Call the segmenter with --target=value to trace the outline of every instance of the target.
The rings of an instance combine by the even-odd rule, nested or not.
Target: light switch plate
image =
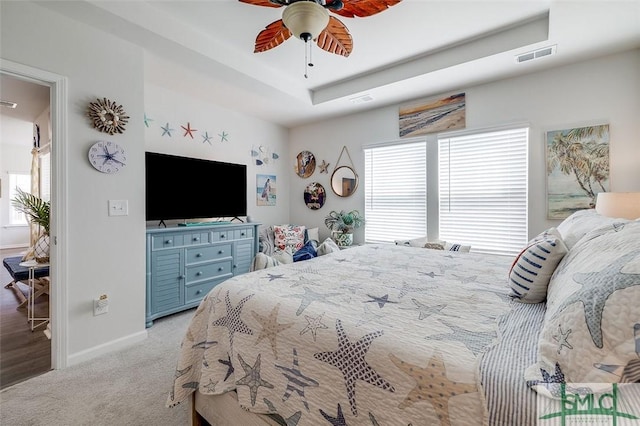
[[[128,215],[128,200],[108,200],[108,216],[124,216]]]

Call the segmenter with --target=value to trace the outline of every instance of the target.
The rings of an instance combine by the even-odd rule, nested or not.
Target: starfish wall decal
[[[186,128],[185,126],[181,126],[182,128],[185,132],[183,136],[184,137],[189,136],[193,139],[194,137],[192,133],[197,131],[197,129],[192,129],[190,125],[190,122],[188,122]]]
[[[163,131],[163,132],[161,136],[169,135],[167,136],[172,137],[171,132],[175,130],[175,129],[170,128],[169,122],[168,124],[167,122],[165,126],[161,126],[161,128]]]

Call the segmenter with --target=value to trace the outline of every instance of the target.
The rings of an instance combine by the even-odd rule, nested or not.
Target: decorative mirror
[[[353,194],[357,188],[358,182],[358,176],[352,168],[348,166],[339,166],[333,172],[331,178],[331,188],[335,194],[341,197],[347,197]]]
[[[302,151],[296,156],[296,161],[295,170],[299,177],[303,178],[307,178],[312,175],[315,170],[316,164],[316,160],[314,154],[309,151]]]
[[[359,179],[354,167],[353,162],[347,149],[346,146],[343,146],[341,153],[331,176],[331,188],[335,194],[341,197],[348,197],[355,193],[358,186]],[[344,165],[340,166],[340,159],[345,151],[351,163],[351,166]]]

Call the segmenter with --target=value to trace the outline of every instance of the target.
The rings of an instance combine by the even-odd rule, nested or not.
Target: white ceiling
[[[471,85],[535,71],[609,53],[640,47],[640,0],[615,1],[485,0],[405,0],[381,13],[365,18],[345,18],[332,14],[347,26],[354,40],[353,52],[347,59],[312,47],[314,67],[309,69],[309,78],[304,78],[304,43],[293,37],[274,49],[261,53],[253,54],[255,36],[270,23],[281,18],[283,8],[260,7],[235,0],[188,1],[184,0],[113,1],[43,1],[38,4],[141,45],[148,53],[145,64],[146,80],[171,87],[235,110],[289,127],[361,110],[400,103],[460,90]],[[514,56],[551,45],[558,47],[555,55],[520,64],[516,63]],[[368,94],[374,100],[356,105],[349,99]]]

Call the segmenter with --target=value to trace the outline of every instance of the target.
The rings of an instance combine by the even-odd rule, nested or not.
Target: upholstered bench
[[[29,277],[29,268],[20,265],[23,261],[21,256],[14,256],[14,257],[3,258],[3,264],[11,276],[13,281],[4,286],[8,289],[13,288],[16,292],[17,296],[21,299],[20,308],[26,304],[26,299],[20,290],[15,284],[20,281],[28,281]],[[49,275],[49,266],[40,268],[34,270],[34,278],[38,279],[48,277]]]

